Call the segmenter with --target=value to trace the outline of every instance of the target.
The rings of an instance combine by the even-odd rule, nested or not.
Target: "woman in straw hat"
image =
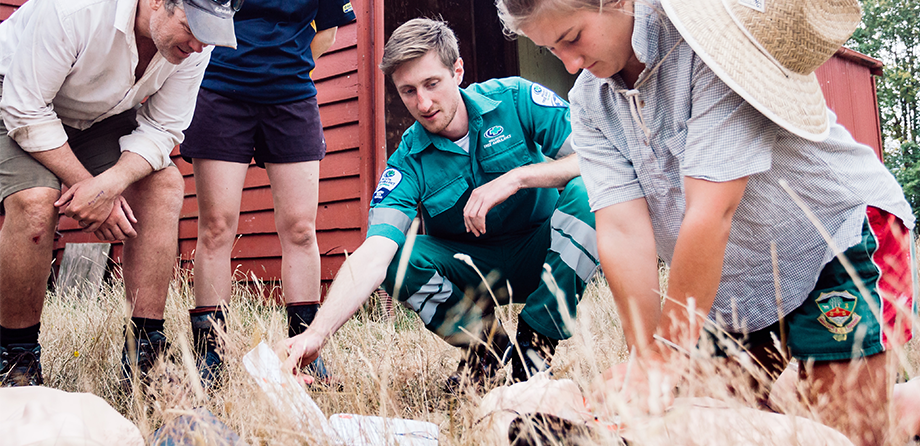
[[[888,394],[887,351],[910,338],[912,286],[909,232],[915,221],[898,185],[869,148],[854,141],[827,108],[813,71],[834,54],[859,23],[861,10],[855,0],[498,0],[499,15],[508,31],[524,35],[555,54],[572,74],[584,68],[570,94],[574,143],[597,222],[600,259],[619,308],[628,345],[636,351],[640,367],[622,365],[606,374],[621,380],[629,366],[631,388],[650,375],[674,376],[679,357],[699,344],[700,332],[728,334],[743,340],[748,351],[772,378],[782,369],[787,346],[792,356],[813,365],[802,369],[800,376],[815,397],[823,421],[845,432],[858,444],[881,444],[886,433]],[[667,297],[662,305],[656,265],[659,257],[670,265]]]

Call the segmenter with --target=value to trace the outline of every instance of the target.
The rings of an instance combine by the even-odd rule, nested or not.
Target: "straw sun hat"
[[[720,79],[768,118],[796,135],[816,141],[825,139],[829,131],[826,104],[814,71],[834,54],[849,37],[860,22],[861,11],[857,0],[661,0],[663,7],[671,21],[691,47]]]

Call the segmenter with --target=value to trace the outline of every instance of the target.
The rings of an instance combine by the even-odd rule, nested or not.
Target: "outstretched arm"
[[[299,335],[282,341],[283,347],[290,354],[282,367],[286,370],[297,370],[301,364],[308,364],[315,359],[326,342],[358,309],[380,285],[385,278],[387,269],[398,249],[397,243],[383,236],[371,236],[349,256],[339,271],[328,292],[326,300],[317,314],[315,319],[306,331]]]
[[[491,209],[503,202],[515,193],[522,189],[533,188],[556,188],[563,187],[571,180],[580,175],[577,156],[572,154],[558,160],[550,161],[518,167],[479,187],[474,190],[464,208],[464,220],[467,232],[471,232],[478,237],[486,232],[486,216]]]

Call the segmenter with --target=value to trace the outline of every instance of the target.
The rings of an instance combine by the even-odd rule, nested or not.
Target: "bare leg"
[[[303,302],[320,302],[320,258],[315,231],[315,223],[318,199],[319,161],[284,164],[266,164],[267,169],[272,186],[276,224],[282,247],[282,280],[285,303]]]
[[[170,281],[173,277],[177,254],[178,217],[181,210],[183,195],[183,183],[181,175],[174,166],[153,173],[131,185],[124,194],[138,221],[136,225],[137,237],[125,241],[123,265],[125,285],[128,299],[132,306],[132,316],[162,320]]]
[[[907,382],[895,385],[892,397],[892,409],[894,413],[894,417],[898,422],[899,434],[906,436],[920,436],[920,376]]]
[[[822,422],[844,433],[857,445],[877,445],[884,444],[888,428],[889,383],[887,369],[887,352],[851,361],[817,362],[810,371],[807,366],[799,366],[799,378],[807,380],[807,388],[810,393],[807,397],[817,410]]]
[[[0,234],[0,325],[7,328],[16,329],[29,327],[39,323],[46,291],[51,264],[54,232],[58,219],[58,213],[53,204],[60,195],[59,191],[49,188],[40,187],[27,189],[8,196],[4,201],[6,215]]]
[[[215,306],[229,301],[231,293],[231,252],[238,228],[242,191],[248,165],[246,164],[204,159],[195,159],[193,163],[196,181],[196,189],[199,206],[198,235],[194,267],[195,306]]]

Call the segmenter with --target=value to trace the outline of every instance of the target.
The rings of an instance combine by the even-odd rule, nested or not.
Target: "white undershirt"
[[[471,152],[470,151],[469,144],[469,137],[470,133],[468,131],[463,137],[458,140],[453,142],[457,145],[467,153]]]

